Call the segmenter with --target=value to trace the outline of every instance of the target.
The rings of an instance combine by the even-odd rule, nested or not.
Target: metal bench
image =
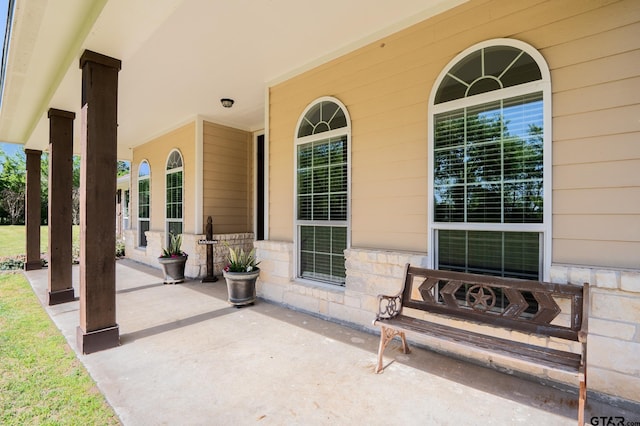
[[[403,289],[396,295],[378,295],[379,312],[373,324],[381,327],[381,333],[376,374],[383,370],[383,353],[389,342],[397,335],[401,339],[404,353],[409,353],[405,332],[415,333],[463,345],[546,368],[574,374],[579,380],[579,397],[578,420],[580,425],[584,425],[584,410],[586,398],[586,354],[589,290],[587,282],[581,286],[511,279],[414,267],[407,264],[405,268]],[[511,333],[502,333],[502,338],[467,330],[465,324],[488,326],[488,334],[494,326],[546,338],[556,338],[558,342],[569,341],[571,346],[580,341],[580,351],[573,352],[551,348],[543,344],[550,339],[542,339],[543,345],[522,342],[510,338]],[[437,318],[458,320],[458,326],[448,325],[456,321],[439,321]]]

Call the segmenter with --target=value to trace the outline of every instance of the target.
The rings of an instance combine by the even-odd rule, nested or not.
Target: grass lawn
[[[22,273],[0,273],[0,425],[116,425],[120,422],[64,338],[46,314]]]
[[[0,257],[4,257],[20,255],[24,255],[26,252],[26,229],[24,225],[2,225],[0,228]],[[48,248],[48,226],[41,226],[41,253],[47,252]],[[72,231],[74,245],[77,245],[79,241],[79,225],[74,225]]]

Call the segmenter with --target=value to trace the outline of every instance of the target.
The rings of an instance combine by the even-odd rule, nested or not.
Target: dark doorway
[[[266,171],[265,162],[265,139],[264,135],[259,135],[257,138],[256,185],[257,204],[256,213],[256,221],[257,225],[256,230],[256,240],[264,240],[265,216],[265,169]]]

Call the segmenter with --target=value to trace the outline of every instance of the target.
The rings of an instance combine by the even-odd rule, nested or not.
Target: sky
[[[23,151],[23,147],[22,145],[6,143],[0,143],[0,149],[4,152],[10,157],[14,155],[15,153],[19,151]]]

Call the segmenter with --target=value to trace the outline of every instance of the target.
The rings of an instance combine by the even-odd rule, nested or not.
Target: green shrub
[[[20,270],[24,268],[25,258],[24,254],[23,256],[6,257],[0,258],[0,270],[4,271],[13,270]]]
[[[15,256],[0,257],[0,271],[4,271],[23,270],[26,259],[26,255],[18,255]],[[41,263],[43,267],[46,267],[48,264],[46,259],[41,258]]]
[[[23,270],[26,259],[26,255],[20,255],[0,257],[0,271],[4,271]],[[116,241],[115,257],[118,259],[125,256],[125,245],[123,241]],[[79,259],[80,251],[79,244],[73,244],[72,249],[72,264],[79,264]],[[43,257],[41,260],[43,267],[47,267],[48,263],[47,259]]]
[[[125,255],[125,245],[124,241],[120,240],[116,242],[116,247],[115,254],[116,258],[124,257]]]

